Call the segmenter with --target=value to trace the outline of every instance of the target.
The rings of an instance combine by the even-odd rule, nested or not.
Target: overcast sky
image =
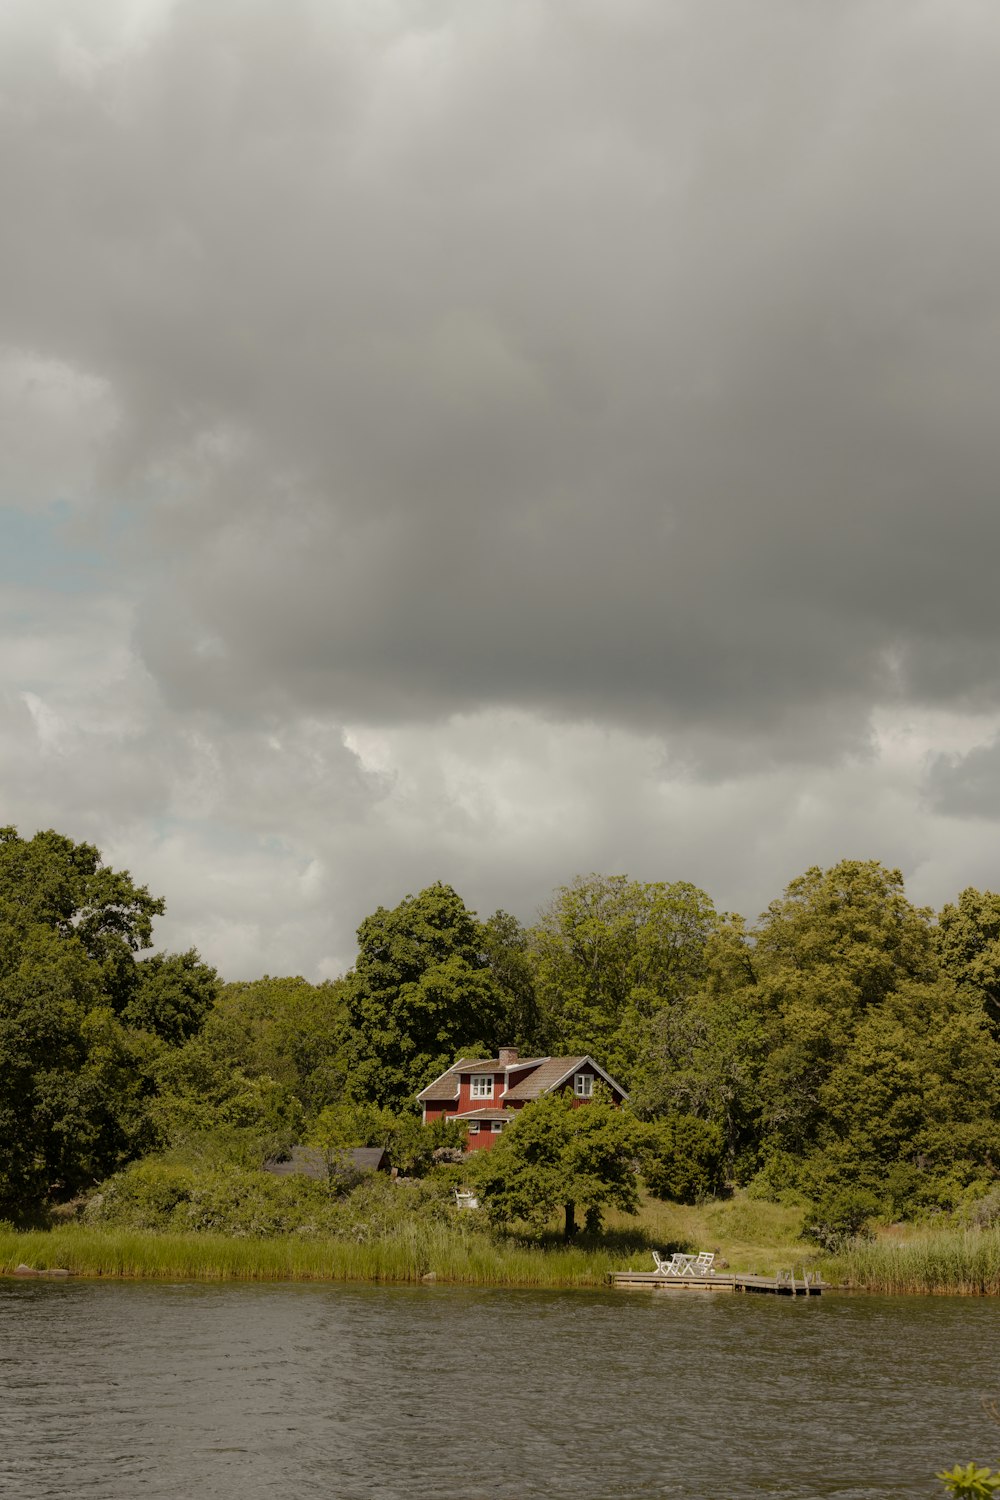
[[[754,915],[808,864],[872,857],[903,869],[911,896],[938,906],[968,885],[1000,886],[1000,8],[989,0],[138,0],[4,0],[0,24],[0,821],[89,839],[169,902],[158,942],[199,949],[228,976],[341,973],[363,915],[443,878],[484,916],[500,905],[528,920],[555,886],[589,870],[701,884],[721,906]]]

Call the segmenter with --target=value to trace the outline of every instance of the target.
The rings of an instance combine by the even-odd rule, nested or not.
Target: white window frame
[[[504,1122],[499,1120],[493,1120],[490,1125],[491,1133],[496,1134],[501,1132],[503,1128]]]
[[[589,1073],[576,1073],[573,1080],[575,1097],[583,1099],[589,1099],[593,1097],[594,1075]]]
[[[494,1096],[494,1075],[475,1075],[470,1076],[470,1098],[477,1100],[487,1099],[492,1100]]]
[[[478,1135],[480,1131],[480,1125],[478,1121],[472,1121],[468,1123],[467,1127],[469,1135]]]

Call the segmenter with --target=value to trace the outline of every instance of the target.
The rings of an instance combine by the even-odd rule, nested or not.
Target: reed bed
[[[427,1277],[449,1284],[518,1287],[594,1287],[604,1285],[617,1258],[606,1252],[575,1247],[546,1248],[499,1241],[477,1232],[457,1234],[443,1226],[409,1226],[371,1242],[291,1236],[256,1239],[204,1234],[67,1227],[46,1231],[0,1231],[0,1274],[10,1274],[20,1263],[41,1271],[61,1267],[76,1276],[136,1279],[278,1281],[346,1281],[401,1284],[418,1282]]]
[[[957,1229],[917,1234],[902,1240],[886,1236],[870,1241],[858,1240],[837,1256],[826,1259],[821,1263],[823,1277],[836,1284],[870,1292],[893,1294],[914,1293],[964,1295],[1000,1295],[1000,1229]]]

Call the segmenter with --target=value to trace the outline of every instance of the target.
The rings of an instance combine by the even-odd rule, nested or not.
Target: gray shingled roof
[[[497,1059],[461,1059],[442,1075],[427,1086],[417,1095],[418,1101],[426,1103],[433,1102],[449,1102],[458,1097],[460,1075],[483,1072],[505,1072],[509,1075],[514,1074],[525,1068],[533,1068],[548,1060],[544,1058],[525,1058],[506,1064]]]
[[[533,1100],[539,1097],[587,1060],[586,1055],[571,1057],[549,1057],[527,1077],[513,1087],[508,1089],[503,1097],[505,1102],[517,1102]]]
[[[507,1110],[501,1107],[483,1107],[448,1117],[460,1123],[472,1120],[480,1121],[497,1120],[513,1120],[516,1116],[516,1111]]]
[[[267,1162],[264,1169],[272,1175],[281,1176],[303,1175],[316,1180],[326,1181],[329,1175],[326,1154],[321,1149],[297,1146],[291,1149],[289,1160]],[[386,1154],[384,1149],[379,1147],[348,1148],[332,1152],[330,1156],[330,1172],[362,1172],[380,1170],[385,1160]]]

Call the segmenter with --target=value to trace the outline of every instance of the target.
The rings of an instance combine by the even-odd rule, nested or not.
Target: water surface
[[[979,1409],[980,1395],[1000,1389],[1000,1304],[987,1300],[827,1296],[806,1300],[685,1295],[315,1286],[0,1282],[0,1494],[13,1500],[346,1500],[637,1500],[641,1497],[736,1500],[764,1496],[848,1500],[938,1495],[933,1472],[960,1459],[996,1459],[1000,1434]]]

